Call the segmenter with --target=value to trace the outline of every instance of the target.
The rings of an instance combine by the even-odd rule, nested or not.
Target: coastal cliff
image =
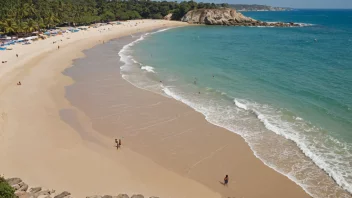
[[[272,23],[260,21],[249,17],[247,17],[233,9],[229,8],[220,8],[216,9],[201,9],[193,10],[189,11],[186,15],[181,18],[181,21],[186,22],[193,24],[219,25],[238,26],[262,26],[283,27],[288,27],[299,26],[299,24],[294,23],[272,22]]]

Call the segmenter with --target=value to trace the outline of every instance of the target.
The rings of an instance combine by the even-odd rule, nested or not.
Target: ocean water
[[[250,146],[256,156],[267,165],[290,178],[314,197],[351,197],[352,189],[352,10],[301,10],[289,12],[244,12],[246,16],[269,22],[280,21],[301,23],[303,27],[286,28],[201,26],[176,28],[149,33],[136,37],[134,42],[124,47],[119,54],[125,65],[121,67],[121,74],[125,79],[138,87],[162,94],[183,102],[205,115],[209,122],[227,129],[242,136]]]

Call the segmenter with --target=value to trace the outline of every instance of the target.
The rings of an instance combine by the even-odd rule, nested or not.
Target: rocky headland
[[[189,11],[186,15],[182,17],[181,21],[190,23],[191,24],[195,24],[216,25],[239,26],[254,26],[275,27],[298,27],[301,25],[296,23],[290,22],[286,23],[282,22],[265,22],[253,19],[254,18],[247,17],[233,9],[229,8],[220,8],[216,9],[201,9],[193,10]]]
[[[30,186],[21,180],[23,179],[17,178],[9,178],[5,181],[14,189],[16,198],[74,198],[70,193],[66,191],[60,192],[56,192],[55,190],[49,189],[44,189],[41,187],[28,187]],[[133,195],[130,197],[126,194],[121,194],[117,195],[100,195],[86,196],[86,198],[144,198],[144,196],[140,194]],[[153,196],[149,198],[159,198]],[[1,194],[0,193],[0,198],[2,198]]]

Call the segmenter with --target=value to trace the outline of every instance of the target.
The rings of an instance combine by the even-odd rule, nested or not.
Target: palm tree
[[[44,18],[45,23],[48,28],[53,27],[59,22],[59,20],[53,12],[49,12],[49,13],[45,19]]]
[[[25,18],[29,15],[28,8],[28,4],[26,3],[21,3],[17,10],[17,14],[16,18],[19,20],[21,20]]]
[[[12,19],[6,19],[5,21],[0,23],[0,26],[2,26],[3,32],[6,34],[12,34],[16,32],[17,26],[16,22]]]
[[[27,22],[26,32],[27,30],[28,33],[36,31],[38,28],[34,21],[31,19]]]
[[[27,28],[27,23],[22,21],[18,21],[17,24],[16,30],[15,28],[17,34],[20,33],[26,33],[27,31],[26,32]]]
[[[28,14],[26,15],[31,17],[36,16],[36,9],[34,5],[35,4],[30,3],[29,5],[29,3],[25,5],[25,8]]]
[[[46,26],[43,19],[41,17],[39,20],[35,22],[36,28],[38,30],[46,28]]]
[[[58,18],[62,20],[64,18],[65,14],[65,9],[66,11],[65,7],[65,3],[61,0],[59,0],[58,3],[58,9],[57,7],[58,11],[57,9],[58,13]]]

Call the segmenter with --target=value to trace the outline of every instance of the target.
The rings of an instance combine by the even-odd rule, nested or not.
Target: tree
[[[105,11],[100,17],[102,21],[111,21],[116,19],[115,14],[113,14],[113,13],[109,11]]]
[[[34,21],[35,20],[30,19],[27,23],[26,32],[33,32],[39,29],[37,25]]]
[[[44,20],[45,23],[48,28],[51,28],[56,26],[56,25],[59,21],[59,19],[57,18],[53,12],[50,12]]]
[[[26,33],[27,31],[26,32],[27,28],[27,23],[22,21],[17,21],[16,25],[17,24],[15,29],[16,31],[16,33]]]
[[[15,33],[17,28],[16,22],[12,19],[9,19],[5,20],[3,23],[2,21],[0,26],[2,27],[4,33],[6,34],[11,33],[9,34],[14,33]]]
[[[173,2],[167,1],[133,0],[0,0],[0,32],[12,35],[24,32],[31,32],[35,30],[47,28],[52,28],[58,25],[85,25],[101,21],[109,21],[117,19],[122,20],[145,18],[161,19],[169,13],[173,13],[173,20],[179,20],[190,10],[202,8],[212,8],[229,6],[226,4],[221,4],[217,5],[208,3],[198,3],[194,1]]]
[[[154,19],[161,19],[164,17],[159,13],[155,13],[157,14],[152,14],[151,18]]]

